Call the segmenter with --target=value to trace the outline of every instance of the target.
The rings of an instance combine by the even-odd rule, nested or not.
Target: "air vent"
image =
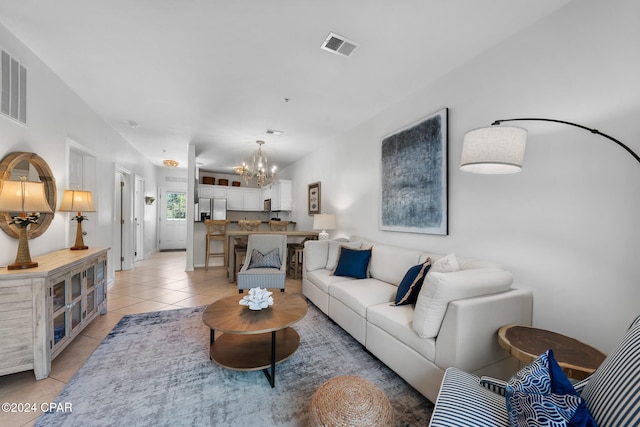
[[[330,33],[325,40],[321,46],[321,48],[330,52],[347,57],[351,55],[358,45],[354,42],[342,36],[338,35],[334,33]]]
[[[22,123],[26,124],[27,116],[26,96],[27,84],[27,72],[25,67],[3,50],[1,53],[1,62],[0,75],[1,83],[0,112]]]

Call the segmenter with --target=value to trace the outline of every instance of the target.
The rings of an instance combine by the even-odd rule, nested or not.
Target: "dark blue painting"
[[[444,235],[448,234],[447,193],[447,108],[417,123],[398,131],[382,139],[381,152],[382,165],[381,170],[381,192],[380,229],[386,230]]]

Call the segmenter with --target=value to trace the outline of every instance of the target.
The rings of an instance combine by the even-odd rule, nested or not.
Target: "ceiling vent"
[[[342,36],[338,35],[334,33],[330,33],[324,41],[321,48],[327,51],[340,55],[349,57],[357,47],[358,45],[354,42]]]

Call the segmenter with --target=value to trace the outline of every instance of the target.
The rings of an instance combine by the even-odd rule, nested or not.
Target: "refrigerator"
[[[218,198],[210,199],[204,198],[200,198],[198,202],[198,209],[197,220],[202,221],[206,219],[227,219],[226,209],[227,203],[226,199]]]

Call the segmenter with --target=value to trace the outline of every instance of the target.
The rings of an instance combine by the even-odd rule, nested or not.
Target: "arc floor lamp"
[[[553,119],[541,118],[516,118],[497,120],[489,127],[475,129],[467,132],[464,136],[460,167],[463,171],[482,174],[505,174],[519,172],[523,164],[527,134],[527,130],[521,127],[509,126],[499,126],[502,122],[521,121],[539,121],[559,123],[577,127],[602,136],[623,148],[640,164],[640,157],[629,147],[615,138],[598,130],[571,122]]]

